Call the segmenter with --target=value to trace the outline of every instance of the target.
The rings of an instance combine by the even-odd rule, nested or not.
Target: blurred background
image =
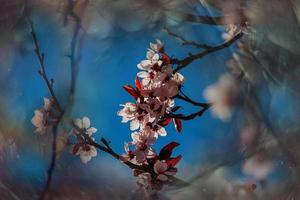
[[[165,188],[154,198],[159,199],[223,199],[300,199],[299,182],[299,155],[300,83],[300,33],[300,1],[294,0],[103,0],[0,0],[0,102],[0,199],[26,200],[38,199],[46,180],[46,173],[50,162],[52,138],[50,134],[40,136],[34,132],[35,128],[31,123],[34,110],[43,106],[43,97],[50,97],[47,89],[38,72],[38,64],[34,50],[26,17],[30,16],[42,51],[45,55],[45,65],[49,78],[54,78],[54,89],[60,101],[65,103],[70,85],[70,70],[69,55],[74,23],[67,13],[70,2],[75,3],[72,11],[82,19],[82,32],[79,69],[75,96],[71,114],[73,118],[90,117],[92,125],[98,129],[95,137],[98,142],[102,136],[111,142],[111,146],[122,155],[124,142],[131,140],[129,125],[121,123],[121,118],[117,116],[120,105],[132,99],[121,87],[125,84],[133,84],[138,70],[136,66],[145,56],[149,43],[159,39],[165,44],[167,54],[175,58],[184,59],[190,52],[197,53],[201,49],[185,46],[164,31],[165,27],[189,40],[213,46],[221,44],[234,32],[242,31],[245,36],[232,46],[195,61],[180,72],[186,77],[183,90],[192,99],[202,102],[214,102],[215,106],[199,118],[183,122],[183,131],[179,135],[171,124],[167,128],[168,136],[160,138],[154,147],[158,149],[173,140],[180,143],[174,154],[180,154],[184,157],[179,166],[178,177],[191,183],[187,188]],[[58,136],[58,150],[56,167],[48,199],[140,199],[137,190],[136,179],[128,168],[104,153],[98,151],[98,156],[88,163],[83,165],[78,156],[70,154],[70,145],[65,145],[67,130],[61,129]],[[182,108],[180,112],[188,114],[196,110],[191,105],[176,101]],[[205,16],[216,17],[210,24],[196,16]]]

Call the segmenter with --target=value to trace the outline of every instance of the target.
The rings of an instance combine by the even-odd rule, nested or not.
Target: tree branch
[[[194,113],[187,115],[179,114],[175,114],[171,113],[167,114],[167,117],[175,118],[183,120],[191,120],[197,117],[199,117],[203,115],[210,107],[212,105],[208,104],[206,104],[208,105],[204,107],[200,110]]]
[[[171,63],[177,65],[177,67],[174,71],[175,74],[177,72],[184,68],[195,60],[199,59],[211,53],[221,50],[230,46],[244,35],[242,31],[241,31],[237,34],[231,39],[227,41],[220,45],[212,47],[201,52],[197,54],[191,54],[187,57],[182,60],[174,59],[171,60]]]
[[[53,83],[52,78],[50,81],[49,79],[46,72],[45,68],[44,61],[45,58],[44,53],[41,52],[36,35],[33,24],[30,18],[27,18],[27,21],[29,25],[31,37],[33,42],[34,47],[34,51],[36,55],[39,65],[39,73],[45,82],[49,92],[53,100],[55,107],[61,112],[63,111],[62,107],[59,102],[53,90]]]
[[[180,35],[173,32],[169,29],[166,27],[162,30],[165,30],[167,34],[173,37],[179,41],[180,43],[181,41],[181,45],[186,46],[193,46],[197,48],[200,48],[207,49],[211,48],[211,46],[204,44],[200,44],[194,41],[190,41],[186,39]]]
[[[215,17],[211,16],[200,16],[192,14],[184,14],[184,18],[186,21],[198,23],[210,25],[220,25],[237,24],[241,24],[242,22],[242,20],[241,19],[237,19],[235,18],[237,17],[228,15],[226,16],[219,16]]]

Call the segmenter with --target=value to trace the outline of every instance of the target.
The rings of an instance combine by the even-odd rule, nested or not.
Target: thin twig
[[[209,16],[200,16],[192,14],[184,14],[184,18],[186,21],[198,23],[210,25],[221,25],[236,24],[240,24],[244,21],[243,20],[233,16],[215,16],[217,17]],[[233,21],[234,20],[236,21]]]
[[[209,103],[205,103],[197,102],[193,100],[184,94],[182,92],[182,95],[178,94],[174,97],[189,103],[195,106],[206,107],[210,105]]]
[[[29,25],[31,37],[34,45],[34,49],[39,65],[39,73],[45,82],[48,89],[53,100],[54,104],[58,110],[58,111],[62,112],[63,111],[62,107],[59,102],[53,90],[53,83],[52,78],[50,81],[49,79],[46,72],[45,68],[44,61],[45,58],[44,53],[41,52],[36,35],[32,21],[28,18],[27,17],[27,21]]]
[[[191,120],[197,117],[199,117],[203,115],[210,107],[211,105],[209,104],[205,107],[204,107],[200,110],[194,113],[188,115],[178,114],[171,113],[167,114],[167,117],[175,118],[183,120]]]
[[[176,64],[177,66],[178,67],[174,70],[174,74],[175,73],[184,68],[195,60],[198,59],[199,59],[211,53],[221,50],[230,46],[244,35],[242,31],[239,32],[239,33],[234,36],[234,37],[220,45],[212,47],[201,52],[197,54],[188,54],[190,55],[182,60],[174,59],[170,60],[172,64]]]
[[[197,48],[199,48],[208,49],[212,47],[210,46],[205,44],[201,44],[194,41],[190,41],[186,39],[182,36],[173,32],[169,29],[166,27],[162,30],[165,30],[167,34],[173,37],[179,41],[184,46],[193,46]]]

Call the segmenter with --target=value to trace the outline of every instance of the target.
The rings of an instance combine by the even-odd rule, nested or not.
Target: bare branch
[[[183,120],[191,120],[197,117],[199,117],[203,115],[210,107],[211,106],[209,103],[208,105],[202,108],[201,110],[194,113],[188,115],[178,114],[169,113],[167,116],[168,117],[175,118]]]
[[[55,107],[61,112],[63,111],[62,107],[59,102],[53,90],[53,83],[52,78],[50,81],[49,79],[46,72],[44,62],[45,57],[43,53],[41,51],[39,45],[34,28],[32,21],[28,18],[27,17],[27,21],[29,25],[31,37],[33,42],[35,54],[39,63],[39,73],[45,82],[49,92],[53,100]]]
[[[178,94],[174,97],[189,103],[195,106],[196,106],[205,107],[203,108],[210,106],[210,105],[209,103],[205,103],[197,102],[193,100],[183,93],[181,89],[180,90],[180,91],[182,95]]]
[[[181,45],[186,46],[193,46],[197,48],[200,48],[207,49],[211,48],[211,46],[204,44],[200,44],[194,41],[190,41],[186,39],[180,35],[173,32],[169,29],[166,27],[162,30],[165,30],[167,34],[173,37],[179,41],[180,43],[181,41]]]
[[[242,22],[242,20],[237,18],[233,16],[215,16],[217,17],[209,16],[200,16],[192,14],[186,14],[185,13],[184,18],[186,21],[198,23],[210,25],[228,25],[229,23],[232,24],[241,24]],[[236,21],[233,21],[234,20]]]
[[[171,63],[177,65],[177,67],[174,71],[175,74],[177,72],[184,68],[195,60],[202,58],[207,55],[211,53],[216,52],[223,49],[227,48],[239,39],[244,35],[242,31],[241,31],[237,34],[231,39],[227,41],[220,45],[212,47],[201,52],[197,54],[191,54],[187,57],[182,60],[174,59],[171,60]]]

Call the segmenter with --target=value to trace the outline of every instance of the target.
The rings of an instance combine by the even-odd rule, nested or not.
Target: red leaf
[[[72,150],[72,154],[76,155],[79,150],[79,149],[81,145],[82,144],[78,143],[74,145]]]
[[[161,122],[160,123],[161,126],[167,126],[171,120],[172,118],[169,117],[167,118]]]
[[[174,125],[176,129],[179,133],[182,131],[182,123],[180,119],[176,118],[173,119]]]
[[[180,155],[174,158],[170,158],[170,159],[166,161],[169,166],[174,167],[175,167],[182,158],[182,156]]]
[[[135,89],[131,86],[130,85],[126,85],[122,87],[132,96],[136,99],[137,99],[139,95],[138,94]]]
[[[161,53],[162,59],[166,64],[169,64],[170,62],[170,58],[167,54],[163,53]]]
[[[168,144],[162,148],[159,154],[158,159],[161,160],[168,160],[170,157],[174,148],[180,145],[178,144],[180,143],[174,142],[172,142]]]
[[[137,91],[139,91],[141,94],[142,88],[140,81],[138,77],[137,76],[135,80],[135,84]]]

